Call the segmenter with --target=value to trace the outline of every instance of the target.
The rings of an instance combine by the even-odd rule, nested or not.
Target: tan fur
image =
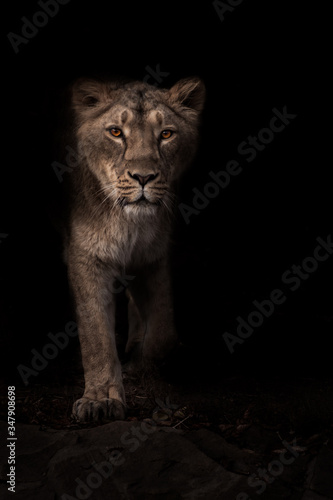
[[[141,82],[122,83],[118,81],[101,82],[81,79],[72,88],[72,106],[75,118],[73,133],[80,163],[70,175],[70,208],[65,240],[69,279],[75,302],[85,379],[85,391],[83,397],[74,403],[73,412],[80,420],[124,417],[125,400],[120,363],[118,359],[114,336],[115,318],[114,279],[125,274],[135,276],[128,287],[129,307],[129,335],[127,349],[137,365],[144,366],[162,359],[178,341],[173,324],[172,296],[168,266],[168,250],[177,181],[191,161],[196,151],[199,117],[204,101],[204,86],[198,78],[180,80],[170,90],[157,88]],[[110,132],[111,127],[122,130],[122,137],[113,137]],[[170,139],[161,139],[162,130],[173,130]]]

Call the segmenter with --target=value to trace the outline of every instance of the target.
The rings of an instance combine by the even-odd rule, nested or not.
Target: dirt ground
[[[314,490],[309,492],[309,468],[325,452],[325,466],[328,471],[333,464],[333,443],[332,439],[333,423],[333,392],[332,383],[329,379],[297,378],[290,380],[278,378],[250,377],[236,377],[197,381],[185,376],[177,381],[166,371],[158,376],[144,376],[139,379],[124,378],[128,409],[126,421],[135,423],[144,421],[163,428],[177,429],[192,438],[204,430],[209,431],[218,441],[221,437],[233,453],[222,453],[218,461],[228,472],[249,476],[276,459],[288,442],[302,459],[297,463],[297,485],[294,474],[283,473],[284,488],[290,488],[290,498],[318,499],[333,498],[333,484],[330,473],[318,480]],[[25,387],[21,385],[16,388],[16,424],[30,424],[40,429],[67,430],[73,431],[96,428],[107,422],[79,424],[71,416],[72,403],[83,394],[83,375],[80,365],[76,364],[71,370],[64,371],[56,367],[44,376]],[[4,396],[1,400],[1,419],[5,421],[7,400]],[[236,455],[245,451],[251,455],[252,461],[239,460]],[[300,496],[293,496],[296,488]],[[269,485],[272,476],[265,479]],[[276,498],[273,494],[263,498]],[[236,498],[228,495],[220,498]],[[7,393],[4,386],[2,394]]]
[[[183,429],[204,427],[209,428],[241,444],[243,432],[253,426],[276,434],[278,440],[281,433],[297,434],[307,440],[314,435],[326,435],[332,430],[333,420],[333,390],[331,381],[327,379],[300,378],[289,381],[282,379],[234,378],[212,381],[171,383],[165,378],[154,379],[149,376],[136,379],[125,377],[124,381],[128,407],[127,420],[145,419],[153,418],[157,410],[162,414],[163,425],[180,425]],[[56,374],[51,383],[33,383],[26,387],[17,387],[16,402],[17,418],[18,422],[48,426],[57,429],[80,426],[92,426],[96,424],[78,424],[72,419],[71,412],[73,402],[82,395],[84,386],[82,374],[66,371],[67,377],[64,384],[63,374]],[[1,399],[2,417],[4,419],[7,401],[5,396]]]

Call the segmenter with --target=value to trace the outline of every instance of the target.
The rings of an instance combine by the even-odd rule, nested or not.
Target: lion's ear
[[[199,113],[203,110],[205,99],[206,92],[204,83],[200,78],[196,77],[190,77],[182,79],[175,84],[169,91],[170,99],[172,103],[179,103],[183,106],[194,110]]]
[[[106,102],[108,97],[107,92],[106,86],[104,83],[97,80],[90,79],[80,78],[73,84],[72,89],[72,104],[75,110],[81,110],[94,107],[102,103]]]

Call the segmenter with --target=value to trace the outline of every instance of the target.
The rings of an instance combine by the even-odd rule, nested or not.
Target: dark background
[[[147,66],[167,73],[160,85],[170,86],[183,76],[197,75],[203,78],[207,88],[207,101],[203,119],[199,153],[181,191],[181,201],[191,206],[194,187],[202,191],[209,178],[207,172],[223,170],[229,160],[237,159],[244,170],[198,215],[193,215],[188,226],[178,212],[173,254],[177,326],[184,345],[181,363],[194,375],[209,369],[209,374],[260,374],[264,376],[311,376],[329,372],[331,363],[330,341],[333,332],[332,293],[332,257],[324,263],[294,293],[281,283],[281,274],[313,254],[318,235],[325,240],[332,231],[332,189],[329,157],[325,155],[328,141],[326,86],[328,71],[322,22],[326,15],[317,7],[306,8],[304,2],[258,1],[244,0],[221,20],[211,1],[183,2],[82,2],[71,0],[32,38],[15,53],[6,37],[8,32],[21,33],[23,15],[31,20],[40,7],[36,1],[17,1],[9,6],[3,33],[4,49],[4,83],[3,104],[8,113],[1,132],[6,134],[1,171],[1,233],[9,235],[0,240],[0,288],[2,355],[9,384],[19,381],[16,366],[21,363],[30,365],[32,347],[40,351],[48,341],[46,333],[63,331],[65,324],[73,318],[69,303],[65,268],[61,262],[59,239],[47,216],[47,202],[58,195],[61,186],[51,166],[54,158],[52,138],[59,95],[75,77],[102,73],[123,75],[142,80],[147,74]],[[237,316],[245,318],[254,308],[252,301],[267,299],[275,287],[286,291],[287,299],[231,356],[222,337],[224,331],[236,334]],[[240,143],[269,124],[274,108],[282,111],[284,106],[297,117],[250,163],[236,151]],[[69,350],[54,361],[63,369]]]

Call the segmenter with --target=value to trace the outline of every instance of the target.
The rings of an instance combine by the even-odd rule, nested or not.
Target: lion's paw
[[[104,398],[100,400],[95,400],[84,397],[82,397],[74,403],[72,412],[74,417],[81,422],[94,421],[98,421],[103,419],[112,420],[123,420],[125,417],[125,406],[121,401],[109,398]]]

